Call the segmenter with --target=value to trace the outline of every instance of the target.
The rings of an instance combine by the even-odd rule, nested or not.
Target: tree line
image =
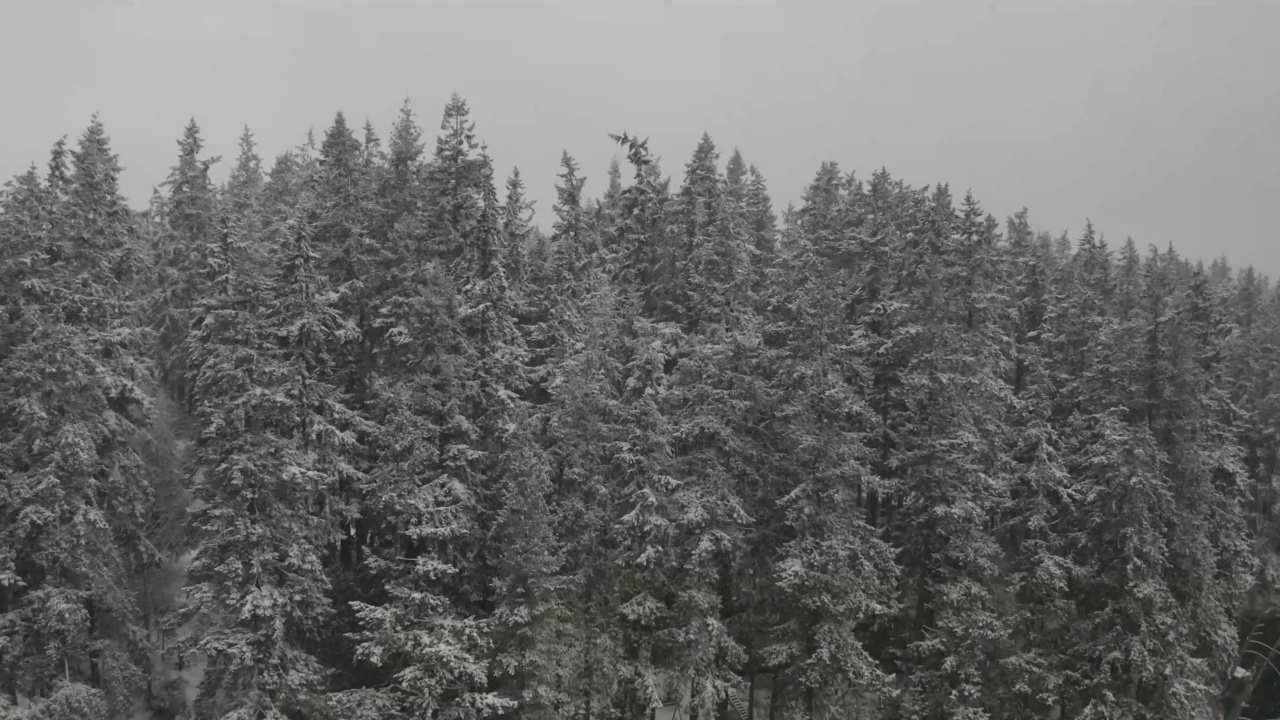
[[[384,143],[370,124],[356,131],[339,112],[326,132],[264,164],[248,128],[226,183],[213,183],[198,124],[186,125],[171,172],[142,212],[129,209],[118,188],[120,165],[99,119],[0,192],[0,718],[405,719],[633,720],[675,704],[685,720],[1258,718],[1280,707],[1276,478],[1280,437],[1280,297],[1265,276],[1126,242],[1114,248],[1089,224],[1077,238],[1036,232],[1025,209],[1002,223],[945,184],[914,188],[883,169],[863,178],[824,162],[798,204],[775,215],[763,175],[735,150],[726,161],[705,134],[675,184],[642,139],[622,133],[604,194],[588,198],[578,163],[563,155],[550,233],[537,229],[518,169],[501,186],[461,97],[448,102],[433,148],[407,102]]]

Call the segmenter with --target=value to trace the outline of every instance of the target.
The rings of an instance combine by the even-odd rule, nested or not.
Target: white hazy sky
[[[779,208],[797,199],[822,160],[834,160],[865,177],[881,165],[914,185],[948,181],[957,197],[967,189],[1001,219],[1025,205],[1040,229],[1077,234],[1088,216],[1114,245],[1131,234],[1140,246],[1173,244],[1186,256],[1208,259],[1224,254],[1235,263],[1280,275],[1280,223],[1269,210],[1280,205],[1280,6],[1276,0],[1169,1],[939,0],[935,2],[661,0],[487,1],[7,0],[0,4],[0,176],[12,177],[33,161],[43,164],[49,147],[61,134],[77,135],[98,111],[125,166],[124,190],[139,207],[172,164],[181,127],[194,115],[225,176],[242,125],[253,128],[265,160],[300,142],[309,126],[320,134],[340,108],[355,125],[371,119],[384,138],[403,98],[411,99],[431,137],[451,91],[461,92],[502,173],[518,164],[547,226],[560,153],[565,148],[581,162],[591,194],[599,193],[613,147],[606,133],[626,130],[646,137],[677,181],[702,131],[710,132],[726,159],[735,145],[764,172]]]

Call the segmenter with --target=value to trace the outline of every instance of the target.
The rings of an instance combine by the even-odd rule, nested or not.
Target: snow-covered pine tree
[[[62,141],[56,144],[44,184],[31,171],[7,186],[0,201],[0,276],[17,284],[4,286],[6,337],[0,357],[0,472],[5,476],[0,500],[0,646],[0,683],[7,694],[21,693],[57,713],[82,701],[85,711],[98,716],[125,714],[145,688],[145,644],[132,579],[157,558],[144,533],[151,507],[151,488],[138,447],[151,421],[152,369],[148,360],[149,334],[136,323],[138,304],[129,284],[136,270],[133,218],[119,192],[120,167],[101,121],[95,116],[69,156]]]
[[[163,186],[168,192],[162,197],[164,225],[155,241],[157,295],[152,302],[151,314],[157,331],[157,361],[162,382],[171,396],[185,406],[190,383],[186,368],[182,365],[180,348],[190,327],[190,309],[205,289],[198,284],[206,275],[203,269],[210,246],[216,242],[219,228],[217,191],[209,177],[209,170],[220,158],[200,158],[204,144],[197,122],[193,119],[188,122],[178,143],[178,158]]]
[[[180,647],[186,661],[202,656],[207,664],[197,703],[200,717],[285,717],[316,705],[327,672],[311,649],[333,613],[324,563],[327,550],[335,544],[345,511],[338,488],[360,481],[352,461],[360,422],[341,390],[330,382],[332,347],[352,339],[355,327],[333,307],[335,297],[324,275],[312,239],[317,228],[307,219],[312,196],[307,194],[276,232],[273,276],[262,282],[236,265],[235,240],[223,245],[228,272],[237,274],[201,304],[187,353],[196,372],[193,395],[200,431],[192,490],[201,507],[191,520],[195,554],[187,575],[187,605],[183,610],[192,634]]]
[[[510,282],[516,287],[523,288],[528,279],[526,270],[528,248],[533,232],[532,218],[533,212],[533,203],[526,199],[524,181],[517,166],[512,172],[505,185],[506,193],[502,214],[502,238],[505,263],[504,269]]]

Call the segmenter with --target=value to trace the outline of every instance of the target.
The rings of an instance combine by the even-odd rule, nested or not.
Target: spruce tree
[[[160,275],[155,279],[159,292],[152,310],[158,332],[158,361],[162,378],[171,394],[181,403],[185,403],[190,381],[178,353],[190,324],[190,308],[203,291],[199,283],[210,246],[217,241],[218,230],[217,195],[209,176],[210,168],[219,158],[200,159],[203,143],[197,123],[192,118],[178,142],[179,152],[177,161],[164,185],[168,192],[163,199],[164,226],[155,247]]]
[[[145,533],[152,494],[138,444],[150,426],[152,370],[146,358],[150,338],[135,322],[138,306],[129,286],[134,268],[132,216],[118,191],[120,167],[100,120],[95,116],[69,157],[62,142],[55,146],[47,180],[40,184],[32,171],[6,187],[0,206],[4,240],[0,265],[6,278],[20,281],[4,291],[8,329],[0,364],[0,467],[6,478],[0,497],[0,579],[0,626],[5,649],[0,672],[5,691],[42,701],[50,712],[75,698],[121,716],[143,690],[146,645],[132,579],[158,558]]]
[[[188,604],[184,612],[194,632],[181,649],[187,660],[202,656],[208,661],[198,703],[201,717],[217,718],[233,713],[278,717],[304,711],[315,704],[326,672],[310,648],[333,613],[323,558],[336,539],[343,514],[339,487],[360,480],[351,460],[358,421],[340,389],[328,382],[331,345],[352,336],[354,327],[336,311],[311,240],[317,229],[298,211],[278,233],[274,274],[266,284],[244,275],[208,298],[200,310],[188,353],[197,369],[194,396],[201,430],[192,490],[202,506],[192,519],[196,553],[187,575]]]
[[[518,168],[514,168],[505,185],[506,195],[502,215],[503,254],[505,259],[504,269],[510,281],[518,286],[527,282],[527,257],[529,243],[533,233],[532,219],[533,203],[526,199],[524,182]]]

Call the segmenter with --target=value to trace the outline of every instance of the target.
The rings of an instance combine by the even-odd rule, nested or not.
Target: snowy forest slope
[[[0,718],[496,718],[633,719],[665,706],[687,720],[826,718],[1253,718],[1279,714],[1276,478],[1280,432],[1280,295],[1261,275],[1126,242],[1114,249],[1089,225],[1078,239],[1036,233],[1025,210],[999,224],[970,194],[957,201],[946,185],[912,188],[881,169],[863,179],[825,162],[797,206],[776,218],[763,177],[735,151],[726,162],[705,135],[675,185],[640,139],[616,135],[630,179],[614,164],[603,197],[586,198],[577,162],[563,155],[551,234],[535,229],[518,170],[500,187],[462,99],[451,98],[432,149],[407,103],[384,145],[370,125],[356,132],[339,113],[327,131],[264,167],[247,128],[228,182],[214,186],[195,121],[182,133],[173,170],[144,213],[128,210],[118,192],[119,163],[96,117],[73,149],[58,141],[47,164],[9,181],[0,197]]]

